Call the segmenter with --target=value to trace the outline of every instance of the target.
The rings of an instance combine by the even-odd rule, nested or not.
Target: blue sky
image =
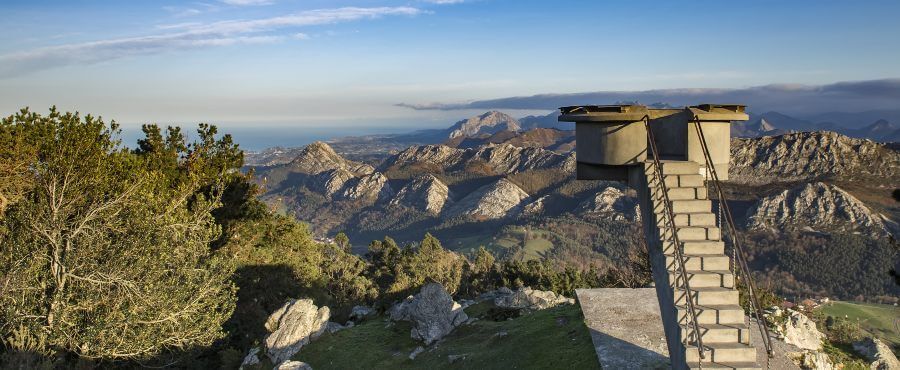
[[[700,88],[739,89],[775,84],[786,86],[819,86],[840,82],[900,78],[900,1],[529,1],[525,0],[399,1],[235,0],[171,1],[3,1],[0,7],[0,110],[4,115],[26,105],[41,110],[51,105],[116,119],[127,126],[148,122],[185,124],[203,121],[234,127],[413,127],[442,126],[483,109],[416,110],[396,105],[454,104],[536,94]],[[519,115],[533,112],[522,106]]]

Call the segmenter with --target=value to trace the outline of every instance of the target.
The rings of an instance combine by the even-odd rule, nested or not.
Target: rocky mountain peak
[[[321,141],[317,141],[305,147],[289,164],[292,170],[298,172],[308,174],[317,174],[328,171],[339,169],[343,169],[358,175],[371,174],[375,170],[372,166],[365,164],[347,160],[334,151],[329,145]]]
[[[483,134],[494,134],[498,132],[506,130],[511,131],[521,131],[521,124],[514,118],[508,115],[498,111],[490,111],[483,114],[459,121],[448,129],[449,133],[448,137],[451,139],[461,136],[475,136]]]
[[[401,188],[393,198],[390,203],[392,205],[406,205],[434,215],[440,214],[446,204],[450,202],[448,187],[436,177],[430,174],[426,174],[417,177]]]
[[[839,187],[821,182],[815,182],[802,185],[759,200],[747,213],[748,229],[795,229],[810,228],[823,231],[858,232],[878,236],[887,236],[888,232],[881,216],[872,211],[862,202]]]
[[[523,201],[529,198],[529,195],[517,185],[506,179],[501,179],[493,183],[486,185],[476,190],[465,197],[454,207],[450,213],[454,216],[469,216],[480,220],[505,218],[514,214],[520,209]]]
[[[762,184],[774,182],[805,181],[826,178],[849,178],[860,181],[860,176],[876,179],[895,179],[900,177],[900,153],[870,140],[852,138],[834,132],[822,131],[820,132],[802,132],[748,139],[732,139],[730,177],[732,182],[751,184]]]

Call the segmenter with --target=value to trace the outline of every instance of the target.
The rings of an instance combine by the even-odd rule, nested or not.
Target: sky
[[[805,114],[818,109],[855,110],[900,108],[900,1],[563,1],[495,0],[328,1],[310,0],[216,0],[184,1],[2,0],[0,10],[0,111],[4,116],[26,106],[42,112],[52,105],[114,119],[128,128],[144,123],[181,124],[208,122],[237,129],[260,130],[272,127],[304,129],[320,133],[440,127],[491,108],[507,109],[518,116],[551,110],[560,99],[535,102],[535,97],[575,96],[585,103],[607,104],[618,98],[669,99],[690,104],[691,99],[744,99],[740,92],[751,91],[750,102]],[[798,91],[808,100],[792,105],[792,94]],[[771,88],[787,95],[769,95]],[[835,95],[836,89],[854,96]]]

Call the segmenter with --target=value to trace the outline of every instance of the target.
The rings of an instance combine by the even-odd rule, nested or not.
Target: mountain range
[[[634,190],[615,182],[575,180],[574,132],[550,127],[531,127],[498,112],[488,112],[429,134],[431,143],[420,143],[361,158],[355,150],[363,148],[398,147],[404,142],[394,137],[315,143],[302,148],[277,149],[251,156],[249,163],[264,191],[260,198],[275,209],[307,222],[314,234],[324,237],[345,231],[358,253],[364,253],[367,242],[389,236],[401,242],[419,241],[426,230],[441,239],[446,248],[469,254],[484,246],[503,259],[544,259],[584,268],[618,268],[641,248],[640,219]],[[807,122],[769,112],[756,117],[756,125],[746,125],[767,135],[732,139],[730,180],[725,184],[737,222],[749,240],[793,233],[824,235],[851,233],[872,240],[887,240],[899,233],[900,208],[891,198],[890,191],[900,187],[900,152],[886,144],[827,131],[797,131]],[[758,258],[756,268],[779,273],[787,268],[778,257]],[[769,240],[759,245],[780,245],[791,240]],[[815,287],[818,281],[809,277],[802,286]],[[760,246],[749,250],[771,250]]]

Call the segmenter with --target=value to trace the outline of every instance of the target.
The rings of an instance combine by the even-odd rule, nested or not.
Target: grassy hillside
[[[837,318],[846,318],[853,322],[858,321],[861,329],[882,339],[890,343],[895,347],[900,346],[900,308],[890,305],[836,301],[823,306],[819,309],[827,316],[831,316]]]
[[[600,369],[588,330],[584,323],[579,306],[567,305],[528,314],[509,320],[498,316],[491,303],[481,303],[465,309],[468,314],[480,319],[469,325],[462,325],[440,342],[430,347],[412,361],[407,357],[420,343],[410,339],[410,325],[404,322],[390,324],[381,317],[374,318],[359,325],[333,334],[326,334],[302,349],[296,358],[308,363],[316,370],[357,368],[364,363],[368,369],[436,369],[459,368],[496,369],[544,369],[553,368]],[[492,316],[497,317],[498,321],[491,320]]]

